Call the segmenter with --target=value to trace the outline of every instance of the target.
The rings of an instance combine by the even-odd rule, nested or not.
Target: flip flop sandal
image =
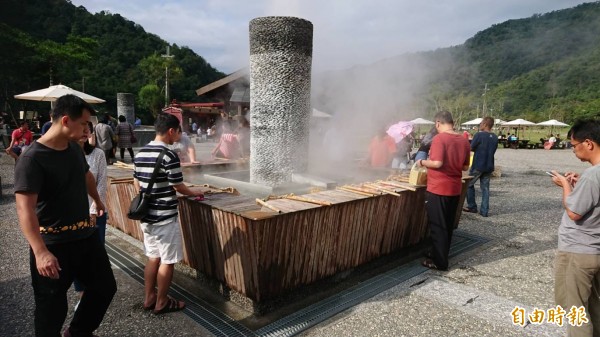
[[[169,313],[183,310],[185,307],[185,303],[180,308],[179,303],[179,301],[172,298],[169,298],[169,300],[166,306],[159,310],[153,310],[153,314],[157,315]]]
[[[148,311],[150,310],[154,310],[156,305],[156,299],[150,306],[146,306],[142,305],[144,310]]]

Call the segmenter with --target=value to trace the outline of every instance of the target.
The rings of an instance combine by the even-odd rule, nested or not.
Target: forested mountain
[[[522,117],[537,121],[554,118],[569,122],[579,116],[596,116],[600,109],[600,2],[593,2],[575,7],[498,24],[478,33],[461,45],[424,52],[406,54],[382,60],[371,65],[313,75],[313,104],[327,112],[342,113],[349,110],[405,116],[430,116],[439,109],[448,109],[461,121],[485,114],[504,119]],[[151,121],[151,112],[164,103],[164,68],[166,60],[161,57],[169,43],[116,13],[101,12],[94,14],[65,0],[2,0],[0,7],[0,110],[6,110],[9,104],[12,110],[46,110],[49,104],[14,100],[12,95],[48,86],[50,79],[56,84],[61,83],[106,99],[107,103],[99,106],[101,110],[115,110],[117,92],[131,92],[138,97],[137,111]],[[194,90],[224,76],[189,48],[171,45],[171,97],[186,101],[198,100]]]
[[[159,105],[164,105],[164,80],[165,62],[170,62],[170,96],[181,101],[193,101],[198,99],[194,90],[224,76],[189,48],[170,44],[156,35],[145,32],[141,26],[124,18],[118,14],[103,12],[91,14],[83,6],[77,7],[65,0],[2,0],[0,7],[0,110],[22,110],[24,106],[29,110],[48,110],[48,103],[37,103],[26,101],[15,101],[12,95],[47,87],[51,79],[54,84],[63,84],[105,99],[107,103],[99,106],[100,110],[116,110],[116,93],[127,92],[137,95],[143,87],[153,94]],[[150,123],[152,103],[139,101],[135,109]],[[173,57],[170,61],[160,57],[169,45]]]
[[[600,116],[600,3],[595,2],[524,19],[511,20],[498,24],[478,33],[461,45],[427,52],[407,54],[381,61],[371,65],[323,74],[317,77],[315,88],[315,103],[327,111],[354,108],[361,105],[364,110],[374,106],[389,110],[398,110],[413,116],[431,116],[435,110],[448,109],[463,121],[483,114],[484,104],[486,114],[505,119],[522,117],[537,121],[553,118],[570,121],[579,116]]]

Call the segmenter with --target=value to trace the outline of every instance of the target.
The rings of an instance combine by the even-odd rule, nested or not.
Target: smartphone
[[[545,172],[545,173],[550,176],[553,177],[555,176],[552,172],[548,171]]]

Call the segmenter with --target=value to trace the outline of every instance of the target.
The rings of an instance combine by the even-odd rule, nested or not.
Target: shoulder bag
[[[159,155],[155,164],[153,172],[150,180],[147,187],[143,193],[141,192],[136,196],[132,199],[127,216],[129,219],[136,220],[140,220],[148,215],[149,207],[149,203],[151,196],[151,192],[162,161],[167,149],[163,149]]]
[[[134,133],[133,130],[133,129],[130,123],[128,123],[129,127],[131,133],[130,142],[133,144],[137,142],[137,138],[136,138]]]

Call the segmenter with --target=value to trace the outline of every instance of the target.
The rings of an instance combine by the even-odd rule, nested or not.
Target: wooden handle
[[[343,187],[337,187],[338,190],[340,190],[357,194],[371,197],[376,195],[376,194],[365,192],[359,191],[361,190],[356,190],[346,186],[341,186]]]
[[[264,201],[258,198],[256,198],[256,202],[261,205],[270,209],[273,211],[278,213],[282,213],[282,211],[271,205],[270,205]]]
[[[291,195],[285,196],[285,198],[286,199],[287,199],[299,201],[308,203],[317,204],[323,206],[331,206],[332,204],[331,202],[325,201],[316,200],[314,199],[297,196]]]
[[[384,193],[396,196],[402,196],[394,191],[393,191],[384,187],[371,184],[363,184],[366,186],[370,188],[376,189],[376,190],[384,192]]]
[[[417,189],[417,188],[410,185],[396,182],[388,181],[377,181],[380,183],[392,186],[399,188],[408,189],[406,190],[416,191]]]
[[[361,186],[348,185],[344,186],[358,191],[360,191],[365,193],[369,193],[375,195],[380,195],[383,193],[375,189],[364,186],[364,184]]]
[[[393,180],[408,183],[410,178],[401,176],[394,175],[387,177],[387,180]]]

